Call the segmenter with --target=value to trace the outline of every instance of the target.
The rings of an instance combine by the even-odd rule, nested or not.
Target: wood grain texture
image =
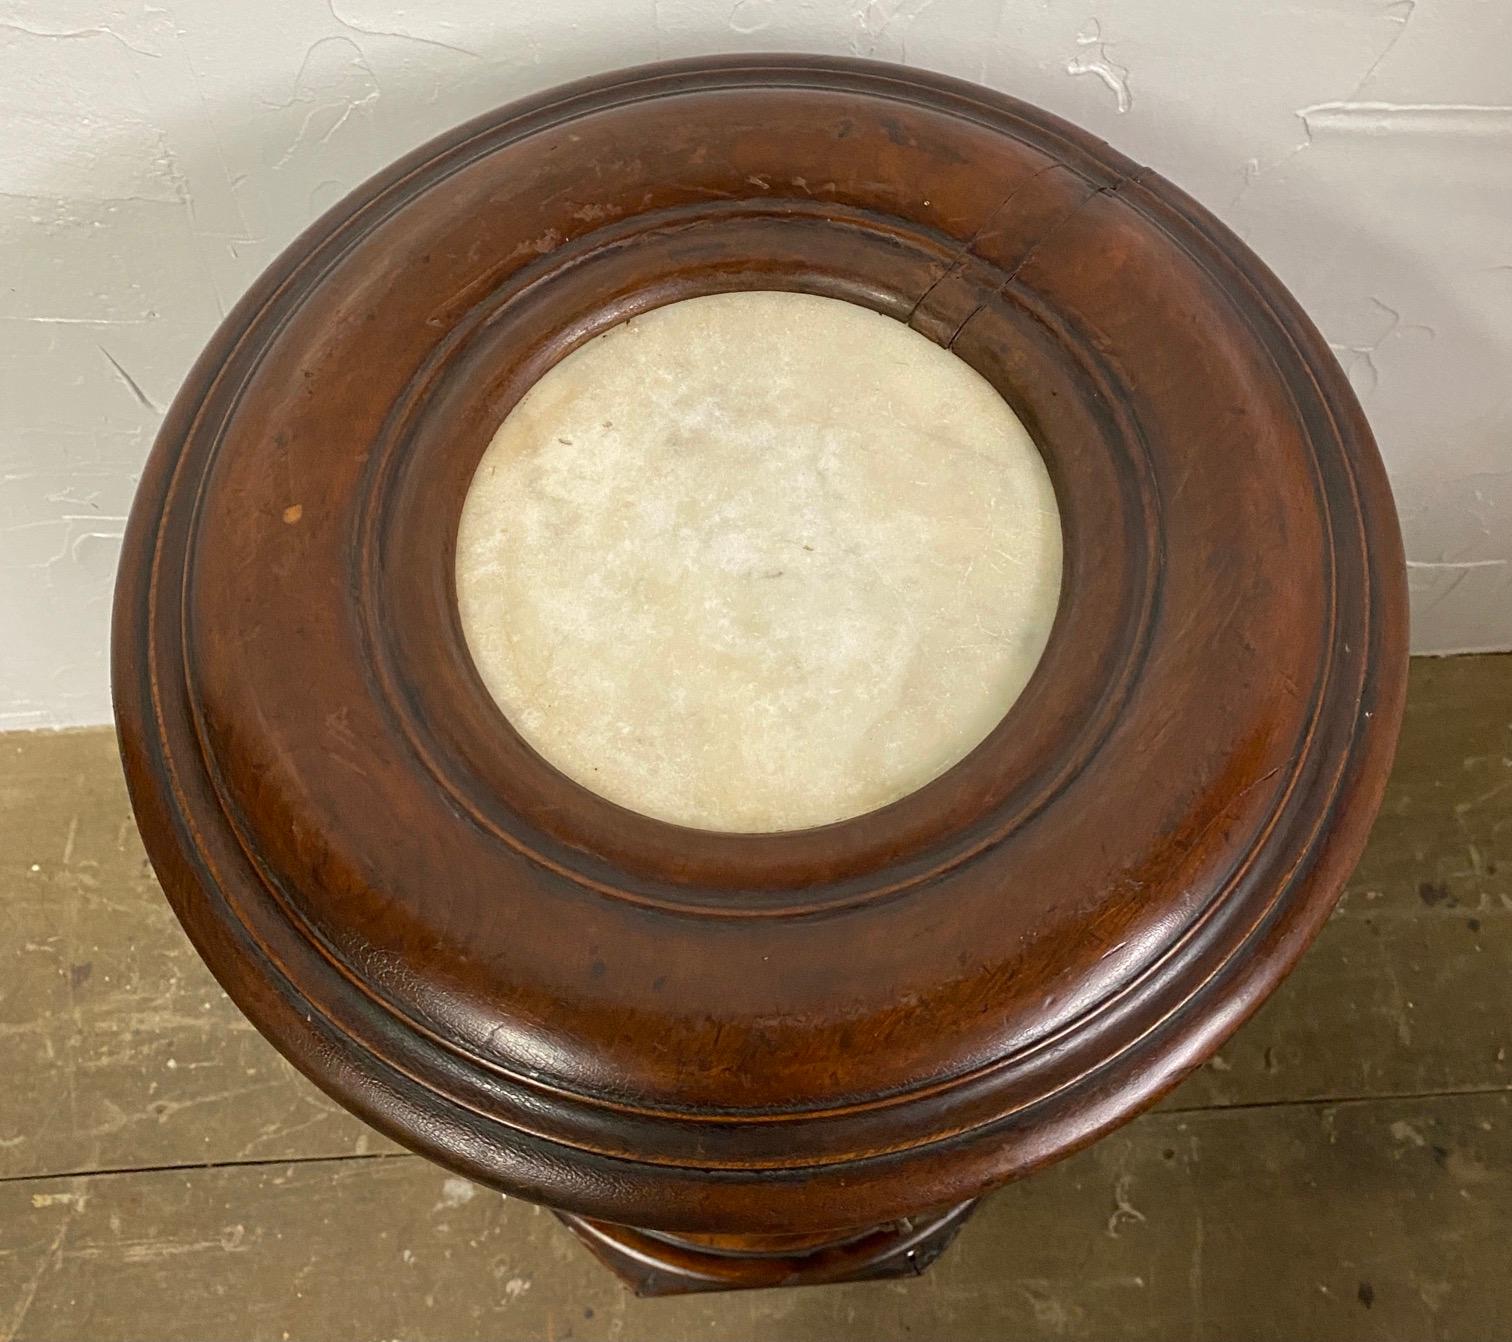
[[[0,735],[0,805],[7,841],[0,853],[0,893],[19,951],[0,987],[0,1073],[23,1080],[0,1091],[0,1178],[131,1168],[328,1157],[396,1149],[307,1083],[260,1038],[215,984],[164,903],[132,822],[112,733],[101,730]],[[1512,749],[1512,655],[1414,660],[1397,761],[1366,853],[1331,919],[1287,982],[1227,1044],[1163,1103],[1184,1109],[1486,1090],[1512,1085]]]
[[[114,733],[100,729],[65,733],[11,733],[0,738],[0,893],[10,953],[0,989],[0,1092],[0,1178],[97,1170],[360,1153],[390,1145],[293,1072],[230,1003],[183,936],[152,874],[127,802]]]
[[[1512,1280],[1505,1271],[1505,1229],[1512,1216],[1512,1097],[1500,1095],[1148,1116],[1054,1168],[992,1195],[929,1274],[909,1281],[645,1301],[633,1299],[542,1209],[492,1194],[411,1157],[111,1176],[0,1187],[0,1335],[21,1342],[197,1342],[210,1336],[244,1342],[366,1342],[379,1337],[424,1342],[670,1342],[703,1337],[718,1342],[834,1342],[838,1339],[1173,1339],[1269,1342],[1284,1338],[1481,1342],[1502,1336],[1512,1305]]]
[[[487,1185],[589,1216],[667,1231],[768,1234],[844,1231],[967,1199],[1082,1146],[1150,1103],[1216,1048],[1279,980],[1321,925],[1359,853],[1384,782],[1405,686],[1405,600],[1399,541],[1383,472],[1356,402],[1321,339],[1279,284],[1222,226],[1170,185],[1048,114],[957,81],[858,62],[751,56],[607,75],[500,111],[416,153],[339,205],[274,265],[223,327],[174,404],[145,475],[124,550],[115,626],[115,690],[127,777],[151,858],[194,943],[247,1015],[319,1085],[390,1136]],[[1062,512],[1067,578],[1054,632],[1036,675],[1004,722],[958,766],[899,802],[844,823],[777,837],[683,830],[616,807],[550,769],[500,716],[465,653],[451,583],[460,499],[493,428],[539,372],[611,324],[678,297],[757,286],[847,297],[911,324],[973,365],[1014,404],[1044,452]]]
[[[1406,716],[1391,780],[1364,856],[1326,927],[1287,985],[1214,1060],[1188,1080],[1168,1103],[1192,1107],[1481,1090],[1512,1085],[1512,730],[1512,655],[1414,660]]]
[[[1492,1338],[1509,1310],[1503,1248],[1512,1206],[1474,1167],[1505,1173],[1508,1156],[1483,1144],[1506,1132],[1502,1100],[1512,1083],[1512,655],[1414,661],[1398,760],[1367,852],[1339,907],[1296,972],[1222,1050],[1154,1113],[1052,1171],[992,1196],[948,1254],[920,1282],[656,1303],[630,1300],[546,1213],[490,1198],[415,1160],[322,1159],[358,1151],[364,1131],[247,1029],[168,915],[134,831],[109,732],[0,736],[0,902],[15,921],[20,949],[0,990],[0,1189],[0,1338],[317,1338],[580,1338],[816,1338],[953,1335],[961,1337]],[[145,1165],[192,1167],[63,1180],[54,1174]],[[1126,1211],[1106,1233],[1122,1175]]]

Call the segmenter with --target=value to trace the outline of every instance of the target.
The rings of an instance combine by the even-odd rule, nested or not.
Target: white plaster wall
[[[111,580],[134,483],[161,414],[198,349],[245,285],[312,218],[392,157],[474,113],[570,77],[661,57],[725,50],[809,49],[905,61],[1005,88],[1079,122],[1185,187],[1236,228],[1296,291],[1332,342],[1371,415],[1397,491],[1411,561],[1415,649],[1432,652],[1512,647],[1512,4],[1494,0],[604,0],[0,0],[0,702],[0,728],[107,721],[107,645]]]

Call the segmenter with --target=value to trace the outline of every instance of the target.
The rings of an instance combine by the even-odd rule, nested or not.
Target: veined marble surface
[[[1012,410],[970,366],[895,320],[846,302],[796,293],[749,292],[686,300],[633,319],[594,339],[552,369],[513,409],[485,452],[464,506],[456,558],[462,625],[479,672],[507,717],[545,760],[597,793],[640,813],[707,830],[778,831],[822,825],[872,810],[913,791],[960,760],[991,731],[1020,693],[1043,652],[1059,598],[1062,536],[1053,490],[1036,446]]]

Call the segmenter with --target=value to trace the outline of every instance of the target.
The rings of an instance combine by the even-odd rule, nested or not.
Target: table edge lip
[[[1320,929],[1362,849],[1383,792],[1405,700],[1407,657],[1405,568],[1389,485],[1362,412],[1322,339],[1281,282],[1241,243],[1225,243],[1225,253],[1286,332],[1318,381],[1317,393],[1333,415],[1354,476],[1369,596],[1363,616],[1372,645],[1361,683],[1371,687],[1371,711],[1360,706],[1330,801],[1330,819],[1279,899],[1275,945],[1223,970],[1231,976],[1222,1005],[1214,1008],[1212,981],[1196,984],[1175,1014],[1139,1039],[1139,1046],[1106,1060],[1129,1074],[1107,1095],[1096,1095],[1096,1071],[1079,1076],[1072,1087],[1043,1096],[1028,1110],[905,1150],[818,1166],[763,1168],[738,1175],[683,1165],[623,1161],[521,1134],[508,1161],[492,1148],[465,1155],[463,1142],[448,1140],[434,1110],[449,1100],[435,1092],[402,1094],[364,1072],[355,1057],[318,1065],[326,1051],[292,981],[273,994],[253,988],[258,974],[235,946],[234,929],[216,927],[194,872],[192,828],[181,802],[159,786],[157,708],[143,678],[154,658],[146,622],[160,518],[170,490],[171,470],[207,383],[230,350],[252,326],[294,259],[415,168],[504,117],[538,111],[583,92],[684,74],[786,72],[799,80],[831,70],[1022,110],[1027,104],[962,81],[884,63],[843,58],[756,55],[679,60],[597,75],[484,114],[403,157],[311,225],[249,289],[189,373],[152,450],[128,524],[112,625],[112,690],[132,804],[166,893],[201,954],[241,1009],[312,1080],[387,1134],[469,1177],[593,1216],[638,1213],[646,1225],[646,1190],[674,1182],[702,1190],[739,1183],[838,1185],[857,1176],[862,1165],[879,1174],[902,1164],[943,1165],[929,1180],[940,1201],[966,1198],[1079,1148],[1154,1101],[1206,1057],[1264,1000]],[[1162,179],[1140,172],[1139,189],[1151,189],[1197,233],[1226,241],[1232,235],[1205,210]],[[1037,124],[1060,127],[1082,154],[1098,141],[1047,113],[1029,109]],[[604,1161],[604,1179],[580,1181],[551,1170],[564,1159],[588,1167]],[[684,1211],[670,1228],[697,1229]],[[874,1193],[871,1200],[886,1214],[892,1203]],[[730,1223],[715,1210],[711,1229]],[[915,1208],[918,1198],[906,1198],[897,1211]]]

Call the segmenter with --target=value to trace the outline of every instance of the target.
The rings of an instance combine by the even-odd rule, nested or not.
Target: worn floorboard
[[[0,1087],[0,1177],[239,1160],[356,1154],[390,1147],[287,1066],[229,1002],[188,943],[155,883],[130,814],[111,731],[10,734],[0,738],[0,898],[11,953],[0,985],[0,1076],[25,1078],[24,1084]]]
[[[669,1342],[718,1337],[726,1342],[802,1342],[909,1337],[954,1342],[1014,1338],[1424,1339],[1495,1342],[1512,1318],[1512,1276],[1506,1272],[1506,1229],[1512,1222],[1512,1096],[1502,1094],[1152,1114],[1059,1166],[994,1195],[938,1264],[917,1281],[655,1301],[630,1299],[546,1213],[479,1190],[411,1156],[108,1175],[14,1183],[0,1188],[0,1299],[14,1301],[0,1329],[35,1342],[222,1339],[564,1339]]]
[[[1348,894],[1293,977],[1215,1059],[1150,1115],[1063,1165],[994,1196],[943,1261],[919,1282],[668,1302],[632,1302],[543,1214],[460,1184],[366,1131],[285,1065],[225,1000],[184,939],[156,887],[132,826],[109,732],[0,735],[0,913],[11,953],[0,987],[0,1339],[10,1338],[650,1338],[1026,1337],[1491,1338],[1512,1334],[1512,1183],[1512,656],[1415,662],[1405,737],[1381,819]]]

